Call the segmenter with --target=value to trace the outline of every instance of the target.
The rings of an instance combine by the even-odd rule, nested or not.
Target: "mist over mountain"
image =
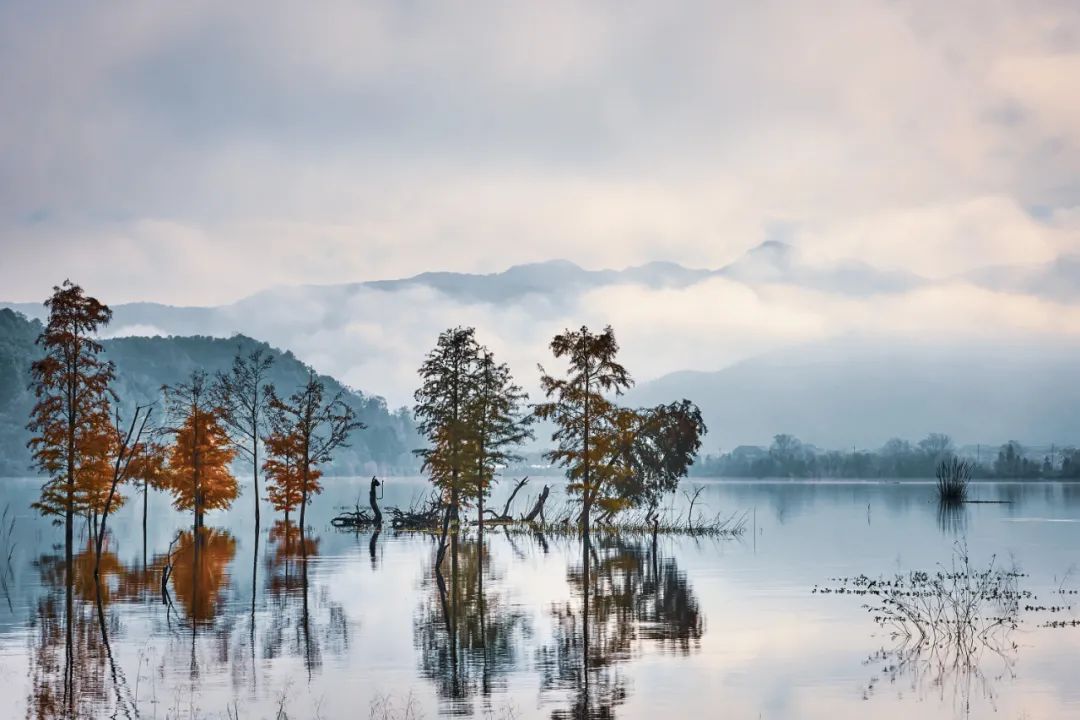
[[[245,355],[260,347],[275,358],[268,379],[284,395],[291,393],[307,379],[308,368],[289,352],[284,352],[251,338],[238,335],[230,338],[190,337],[127,337],[104,340],[105,357],[116,364],[116,380],[112,386],[119,396],[121,412],[130,412],[138,404],[158,402],[162,385],[183,382],[197,368],[212,373],[229,368],[237,351]],[[41,329],[39,322],[29,320],[8,309],[0,309],[0,475],[31,475],[31,456],[25,445],[30,436],[25,427],[35,399],[30,388],[30,365],[39,354],[34,342]],[[336,474],[352,474],[401,471],[416,467],[412,452],[418,445],[410,412],[390,410],[383,399],[344,386],[334,378],[323,375],[328,397],[343,391],[343,399],[367,427],[352,434],[348,447],[339,451],[327,470]]]
[[[565,259],[513,266],[501,272],[484,274],[449,272],[427,272],[405,278],[330,285],[284,286],[265,290],[228,305],[205,307],[184,307],[144,302],[113,304],[114,318],[109,332],[119,335],[156,330],[169,334],[218,334],[230,332],[237,322],[252,321],[267,306],[283,299],[301,302],[330,316],[331,308],[372,291],[387,293],[434,292],[456,302],[470,304],[516,303],[567,306],[585,293],[609,286],[629,285],[656,290],[687,288],[713,278],[725,278],[748,286],[772,284],[792,285],[857,296],[902,292],[928,282],[909,272],[883,271],[864,263],[848,261],[821,266],[807,263],[795,247],[772,239],[753,248],[736,261],[715,270],[688,268],[673,262],[658,261],[620,269],[587,270]],[[41,304],[0,302],[0,306],[8,307],[33,318],[45,319]]]
[[[931,432],[949,433],[958,444],[1001,444],[1013,439],[1025,444],[1076,445],[1080,439],[1080,368],[1075,361],[1080,349],[1020,348],[986,343],[963,347],[932,345],[898,348],[847,339],[827,344],[797,348],[749,360],[715,372],[677,372],[637,386],[627,395],[630,402],[650,406],[677,397],[690,397],[701,406],[709,432],[703,452],[727,451],[738,445],[767,445],[774,434],[787,433],[825,449],[877,449],[893,437],[915,441]]]
[[[1066,302],[1074,302],[1080,299],[1080,256],[1066,255],[1047,263],[1017,266],[993,266],[973,272],[969,275],[972,281],[986,287],[1005,292],[1033,295]]]
[[[641,385],[633,397],[657,402],[686,397],[700,403],[714,431],[711,444],[765,443],[775,432],[792,432],[825,447],[874,446],[895,435],[916,437],[932,430],[950,432],[960,441],[995,442],[1010,439],[1065,443],[1080,435],[1072,394],[1076,378],[1068,359],[1080,333],[1079,261],[1070,255],[1038,266],[996,266],[954,277],[933,278],[850,260],[830,262],[805,255],[793,245],[770,239],[719,269],[696,269],[665,261],[619,269],[588,270],[563,260],[515,266],[494,274],[431,272],[406,278],[341,284],[273,287],[226,306],[180,307],[145,302],[117,304],[106,337],[203,336],[204,342],[240,334],[295,353],[295,359],[348,385],[377,391],[394,407],[411,405],[417,369],[440,331],[459,325],[476,326],[478,338],[511,366],[519,382],[536,397],[539,364],[555,368],[548,346],[552,336],[568,327],[613,325],[620,340],[622,361]],[[9,305],[33,317],[44,317],[41,305]],[[86,288],[108,303],[108,288]],[[118,353],[128,342],[112,341]]]

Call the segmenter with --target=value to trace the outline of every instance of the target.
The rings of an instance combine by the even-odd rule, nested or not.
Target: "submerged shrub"
[[[954,457],[943,461],[938,465],[936,473],[937,481],[937,487],[940,501],[947,503],[960,503],[966,500],[968,484],[970,483],[972,474],[972,464],[967,461]]]

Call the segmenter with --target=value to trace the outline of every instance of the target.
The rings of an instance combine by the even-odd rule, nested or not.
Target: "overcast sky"
[[[620,267],[657,259],[715,268],[767,238],[783,238],[820,263],[848,257],[940,278],[990,264],[1040,263],[1080,249],[1080,3],[984,0],[772,2],[390,2],[353,3],[157,3],[0,3],[0,300],[38,300],[67,275],[108,301],[152,300],[188,304],[225,303],[271,285],[396,277],[433,269],[495,271],[516,263],[566,257],[586,267]]]

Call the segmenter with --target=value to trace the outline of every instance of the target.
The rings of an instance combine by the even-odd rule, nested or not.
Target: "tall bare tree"
[[[108,493],[101,513],[96,540],[94,574],[96,579],[99,575],[102,551],[106,532],[107,519],[117,495],[118,485],[140,476],[154,472],[151,468],[158,464],[146,457],[150,450],[144,442],[144,437],[148,435],[148,427],[153,407],[138,405],[135,409],[126,431],[123,428],[118,410],[115,415],[112,469]]]
[[[221,409],[221,420],[228,429],[237,450],[251,462],[253,482],[255,522],[256,528],[260,526],[259,451],[260,441],[266,432],[269,400],[274,388],[265,381],[275,359],[261,346],[245,356],[238,352],[229,371],[216,373],[212,390],[217,404]]]

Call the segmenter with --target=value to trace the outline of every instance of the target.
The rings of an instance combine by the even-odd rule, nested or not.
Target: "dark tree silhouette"
[[[484,516],[484,502],[494,482],[496,470],[522,458],[512,451],[527,439],[534,437],[530,426],[536,417],[523,412],[528,395],[515,384],[507,364],[497,364],[492,353],[482,348],[472,385],[474,391],[466,407],[466,419],[469,445],[468,454],[472,466],[467,477],[477,504],[478,527],[483,543]]]
[[[580,498],[582,506],[581,523],[584,534],[589,532],[591,510],[597,499],[601,497],[611,476],[611,466],[603,456],[605,449],[611,447],[612,419],[615,406],[604,393],[620,394],[633,383],[626,369],[615,360],[619,348],[611,327],[596,335],[584,326],[576,331],[568,330],[552,339],[550,347],[556,359],[566,358],[568,365],[565,378],[558,378],[548,374],[541,365],[541,384],[548,401],[535,407],[537,417],[554,422],[557,428],[552,437],[558,447],[546,454],[549,459],[566,468],[569,480],[567,491]]]
[[[48,322],[36,342],[45,354],[31,364],[31,382],[36,401],[27,427],[33,435],[29,443],[36,468],[48,477],[35,508],[44,514],[57,516],[65,524],[65,541],[70,547],[73,536],[73,518],[76,513],[92,513],[98,500],[111,437],[110,386],[115,374],[113,364],[101,358],[102,346],[95,338],[97,331],[111,320],[111,309],[66,280],[44,304],[49,312]]]
[[[474,383],[480,356],[480,349],[476,342],[474,329],[458,327],[441,333],[433,350],[429,352],[419,370],[422,385],[414,394],[416,404],[414,410],[418,430],[428,441],[430,447],[414,451],[423,460],[422,471],[430,474],[432,482],[439,488],[447,505],[448,517],[456,521],[459,517],[466,474],[471,470],[469,454],[469,427],[468,414],[475,392]]]

